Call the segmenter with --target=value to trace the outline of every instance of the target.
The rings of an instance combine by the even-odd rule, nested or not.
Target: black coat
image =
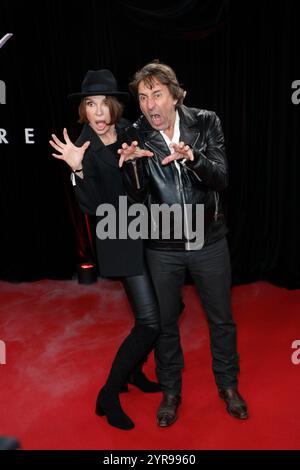
[[[106,203],[112,204],[115,207],[118,220],[119,208],[119,196],[126,196],[122,179],[122,170],[118,166],[118,156],[115,150],[121,146],[121,141],[114,146],[105,146],[97,135],[89,125],[85,124],[79,137],[76,142],[76,145],[80,146],[87,141],[91,142],[85,153],[83,161],[83,170],[84,178],[76,177],[75,193],[82,211],[91,215],[95,215],[97,207],[101,204]],[[100,240],[96,235],[96,244],[98,261],[100,274],[105,277],[115,277],[130,276],[142,274],[143,270],[143,244],[141,239],[136,240],[128,239],[118,239],[118,232],[117,239],[112,239]],[[116,126],[118,135],[123,127],[129,123],[122,120]],[[97,223],[101,220],[97,217]]]

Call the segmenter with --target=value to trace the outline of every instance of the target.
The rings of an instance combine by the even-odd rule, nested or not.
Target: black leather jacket
[[[133,161],[128,161],[124,166],[124,184],[129,197],[132,202],[146,203],[150,209],[151,204],[161,204],[165,203],[169,205],[176,203],[181,205],[192,204],[194,209],[196,204],[204,204],[204,224],[205,244],[211,243],[223,237],[227,232],[223,214],[220,205],[219,191],[223,190],[228,184],[228,176],[223,133],[219,119],[214,112],[192,108],[181,105],[178,109],[180,120],[180,140],[192,148],[194,155],[194,161],[179,162],[179,172],[173,161],[165,166],[161,165],[161,161],[170,154],[170,150],[160,132],[152,128],[143,115],[134,125],[126,130],[125,140],[129,143],[137,139],[140,147],[150,150],[154,153],[153,157],[138,158]],[[165,240],[160,232],[158,239],[150,239],[148,243],[152,249],[175,250],[199,249],[190,247],[185,236],[180,241],[172,238]]]

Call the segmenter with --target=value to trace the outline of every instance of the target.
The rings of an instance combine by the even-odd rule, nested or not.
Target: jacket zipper
[[[137,168],[137,164],[135,160],[132,161],[134,172],[134,173],[136,181],[137,189],[141,189],[140,181],[139,180]]]
[[[187,240],[185,244],[186,250],[190,251],[190,242],[189,231],[189,227],[186,210],[186,206],[185,197],[184,193],[183,188],[181,173],[181,167],[179,167],[179,173],[178,171],[179,181],[179,186],[180,192],[182,199],[183,204],[184,224],[184,229],[186,226],[186,238]]]
[[[219,195],[215,190],[214,192],[215,206],[214,219],[216,222],[218,218],[219,204]]]

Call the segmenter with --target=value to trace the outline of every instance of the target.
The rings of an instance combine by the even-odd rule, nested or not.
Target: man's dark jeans
[[[157,375],[164,391],[171,394],[181,394],[181,371],[184,365],[182,349],[181,348],[178,321],[181,305],[181,289],[184,283],[186,269],[188,269],[192,278],[203,305],[209,325],[212,357],[212,366],[216,383],[219,388],[233,387],[237,385],[237,375],[239,371],[238,358],[236,342],[236,325],[232,318],[230,297],[231,277],[229,253],[226,238],[222,239],[197,251],[162,251],[147,249],[147,260],[158,299],[160,310],[162,331],[157,342],[155,353],[157,368]]]

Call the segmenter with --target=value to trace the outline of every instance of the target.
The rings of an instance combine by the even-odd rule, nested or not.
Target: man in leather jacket
[[[136,73],[130,85],[131,89],[137,96],[143,116],[127,131],[126,140],[119,152],[120,158],[119,165],[124,167],[124,177],[125,187],[131,201],[146,204],[149,209],[155,205],[167,204],[170,208],[174,203],[180,206],[182,220],[178,221],[178,213],[173,218],[173,222],[182,224],[186,230],[181,238],[176,237],[173,229],[167,238],[160,227],[152,227],[152,237],[148,240],[147,259],[160,307],[162,332],[157,342],[155,353],[158,377],[163,391],[163,399],[158,409],[157,420],[159,426],[166,427],[174,423],[177,418],[178,407],[181,402],[182,370],[184,364],[178,324],[181,301],[181,289],[184,283],[186,269],[190,273],[201,299],[209,324],[213,371],[220,396],[226,403],[229,414],[240,419],[246,419],[248,415],[247,405],[237,390],[237,377],[239,370],[239,362],[236,344],[236,325],[232,317],[230,301],[231,274],[229,253],[225,236],[227,232],[218,194],[228,185],[228,174],[223,133],[219,119],[214,112],[187,107],[182,104],[185,95],[173,70],[167,65],[155,61],[148,64]],[[202,203],[204,210],[201,229],[203,233],[196,241],[190,240],[188,234],[195,225],[195,208]],[[187,205],[191,206],[193,217],[187,217]]]

